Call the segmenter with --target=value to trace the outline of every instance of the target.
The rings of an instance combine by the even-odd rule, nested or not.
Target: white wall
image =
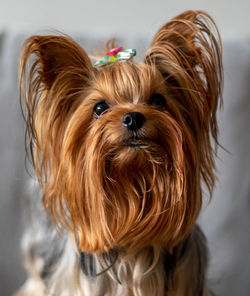
[[[146,34],[154,32],[162,24],[171,17],[187,9],[202,9],[207,11],[213,16],[223,35],[246,35],[250,38],[250,0],[240,0],[236,1],[230,0],[174,0],[170,1],[164,0],[112,0],[108,1],[102,0],[20,0],[0,0],[0,30],[7,27],[20,27],[27,26],[33,29],[55,29],[66,32],[71,29],[83,31],[88,31],[92,30],[97,31],[102,30],[117,34],[117,35],[127,31]]]

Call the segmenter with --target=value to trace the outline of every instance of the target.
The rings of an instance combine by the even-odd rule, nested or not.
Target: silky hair
[[[121,286],[123,290],[122,295],[146,296],[151,295],[182,295],[205,295],[204,277],[207,258],[190,263],[197,252],[201,255],[206,252],[203,237],[195,224],[202,205],[202,187],[204,183],[211,195],[215,184],[215,160],[218,132],[216,114],[217,108],[221,103],[222,81],[221,42],[216,25],[208,13],[197,11],[187,11],[168,22],[156,33],[142,63],[131,60],[118,62],[102,68],[94,68],[90,59],[84,50],[68,36],[32,36],[25,43],[20,62],[20,77],[24,110],[27,126],[27,145],[42,194],[43,205],[49,218],[58,230],[67,232],[72,244],[61,253],[73,252],[75,259],[91,253],[95,268],[99,269],[92,284],[88,279],[87,271],[81,273],[75,262],[74,290],[77,286],[78,292],[63,286],[65,292],[59,293],[59,276],[63,254],[50,273],[46,295],[103,295],[93,290],[104,286],[94,281],[105,281],[106,295],[117,295]],[[142,128],[135,132],[126,130],[121,124],[121,117],[132,111],[140,112],[146,120]],[[105,101],[108,107],[98,119],[93,116],[93,108],[99,101]],[[194,273],[200,272],[201,276],[197,279],[192,278],[193,286],[186,288],[190,278],[186,271],[188,264],[193,264]],[[162,108],[151,103],[156,96],[165,99]],[[176,260],[174,267],[166,271],[168,255]],[[131,138],[144,147],[138,150],[130,145]],[[85,294],[82,287],[90,286]]]

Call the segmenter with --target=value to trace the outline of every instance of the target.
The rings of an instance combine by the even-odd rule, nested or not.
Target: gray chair
[[[249,233],[250,225],[250,131],[250,45],[245,39],[224,40],[224,64],[225,76],[224,99],[224,111],[219,113],[220,142],[230,153],[219,148],[218,169],[218,182],[212,201],[209,206],[205,208],[200,218],[201,224],[207,236],[211,254],[210,280],[216,294],[222,296],[248,296],[250,289],[249,273],[250,263],[250,237]],[[24,123],[20,109],[17,82],[17,73],[18,59],[23,41],[29,36],[29,32],[7,31],[0,35],[0,296],[9,296],[22,284],[26,276],[22,264],[22,259],[19,246],[23,228],[23,212],[29,177],[25,171],[24,160],[25,155],[24,144]],[[96,36],[77,33],[73,35],[84,47],[89,53],[93,53],[93,49],[101,48],[110,36]],[[132,36],[128,35],[120,44],[137,49],[139,59],[143,59],[143,54],[149,43],[148,38]]]

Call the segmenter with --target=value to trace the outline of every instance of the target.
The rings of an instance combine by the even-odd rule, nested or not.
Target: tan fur
[[[221,93],[222,68],[221,61],[221,44],[217,29],[211,17],[204,12],[188,11],[167,22],[156,34],[145,56],[144,63],[137,63],[133,61],[117,62],[110,66],[97,69],[92,67],[91,61],[83,49],[68,36],[33,36],[25,42],[20,64],[20,77],[27,123],[27,138],[35,170],[43,195],[44,206],[54,223],[72,233],[79,244],[80,251],[99,255],[114,249],[124,255],[117,273],[126,290],[125,295],[163,295],[166,281],[162,259],[163,253],[172,253],[192,232],[202,205],[202,182],[212,194],[215,181],[215,170],[214,159],[216,152],[211,136],[217,145],[217,129],[216,113]],[[174,273],[173,290],[166,295],[193,295],[192,278],[197,271],[195,265],[189,270],[189,266],[195,256],[195,248],[191,247],[181,266],[177,265]],[[142,128],[135,132],[128,131],[120,121],[128,112],[141,112],[146,120]],[[110,106],[98,119],[93,118],[93,106],[101,100],[106,100]],[[149,104],[150,100],[155,94],[165,98],[166,106],[163,110]],[[134,148],[126,144],[135,136],[144,148]],[[108,291],[106,295],[113,295],[115,287],[113,281],[107,281]],[[34,58],[27,73],[27,64],[32,54]],[[149,255],[148,248],[153,248],[154,256]]]

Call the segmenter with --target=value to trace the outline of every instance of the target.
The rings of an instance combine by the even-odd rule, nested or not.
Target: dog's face
[[[74,233],[79,243],[80,250],[88,252],[103,252],[113,248],[125,248],[131,252],[147,246],[156,244],[170,250],[189,232],[196,219],[201,207],[201,184],[203,180],[211,191],[214,184],[213,168],[213,150],[210,140],[211,133],[216,140],[217,129],[215,112],[220,91],[221,68],[220,63],[220,49],[208,27],[202,23],[196,12],[187,12],[163,26],[156,35],[145,57],[144,63],[137,63],[133,61],[120,61],[109,66],[98,69],[94,68],[84,50],[72,40],[66,37],[46,36],[36,36],[29,39],[24,50],[21,68],[24,81],[27,60],[32,53],[37,55],[28,79],[28,94],[26,98],[28,131],[31,136],[31,148],[34,165],[44,193],[44,204],[55,221],[60,222]]]
[[[128,244],[132,247],[144,246],[150,243],[165,243],[171,240],[175,231],[185,218],[185,213],[181,210],[181,215],[174,214],[184,203],[182,196],[184,184],[184,167],[183,132],[175,117],[177,116],[168,104],[171,98],[167,91],[164,81],[159,71],[149,66],[137,64],[133,62],[121,62],[98,71],[84,98],[72,116],[66,130],[62,144],[63,169],[60,178],[64,178],[66,186],[62,191],[67,193],[68,208],[72,206],[72,197],[76,200],[77,208],[72,208],[71,212],[79,214],[78,223],[82,226],[81,245],[83,249],[91,244],[90,250],[102,248],[107,249],[111,247],[124,247]],[[85,225],[83,217],[89,217],[88,226]],[[89,236],[85,233],[89,227]]]

